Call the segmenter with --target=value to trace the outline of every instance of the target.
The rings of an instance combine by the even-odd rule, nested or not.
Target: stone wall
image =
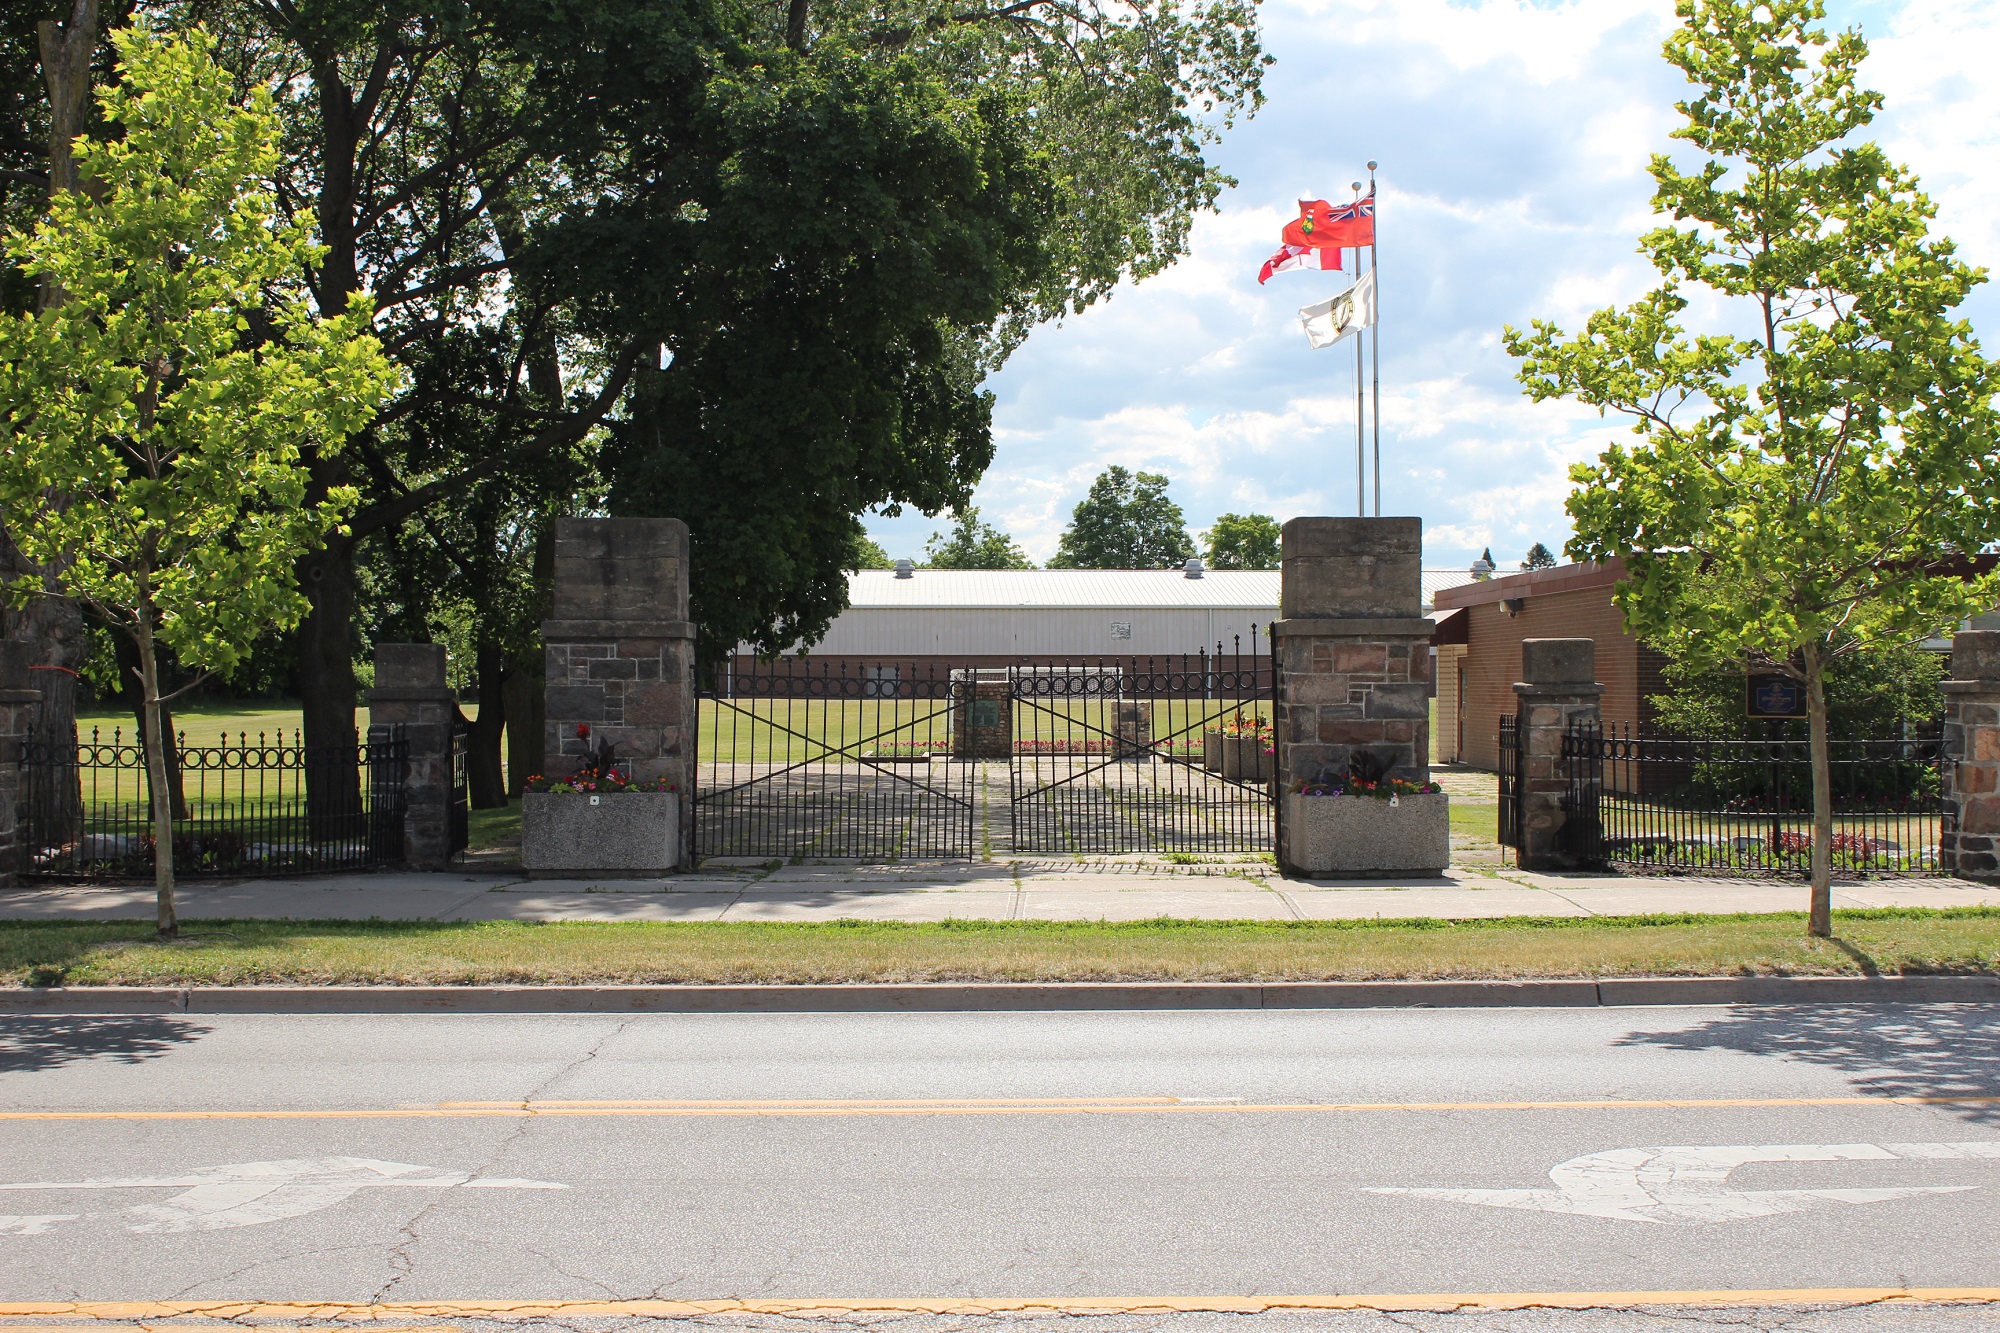
[[[666,780],[681,792],[683,844],[692,831],[694,629],[688,618],[688,531],[681,520],[650,518],[564,518],[556,523],[553,618],[542,625],[546,657],[546,776],[556,780],[575,773],[599,745],[610,744],[614,764],[636,781]]]
[[[1380,766],[1384,775],[1418,783],[1429,781],[1430,622],[1421,615],[1421,520],[1414,518],[1297,518],[1282,527],[1282,616],[1272,627],[1278,672],[1277,726],[1281,784],[1345,776],[1359,755]]]
[[[1011,760],[1013,736],[1011,684],[1005,671],[983,671],[967,669],[952,672],[952,699],[950,717],[950,754],[954,759]]]
[[[1589,638],[1526,639],[1521,644],[1523,680],[1513,686],[1517,698],[1522,771],[1516,794],[1520,807],[1520,842],[1515,851],[1519,867],[1534,870],[1566,870],[1589,864],[1600,830],[1573,825],[1572,820],[1593,817],[1568,807],[1570,774],[1562,753],[1563,738],[1574,723],[1599,723],[1604,687],[1596,681],[1595,643]]]
[[[1976,879],[2000,879],[2000,631],[1974,630],[1954,635],[1951,660],[1952,679],[1943,682],[1945,721],[1941,767],[1943,776],[1944,810],[1939,848],[1941,867],[1948,873]]]
[[[443,645],[426,643],[379,643],[375,655],[375,687],[368,692],[370,750],[386,745],[399,726],[408,750],[403,775],[403,840],[400,858],[412,869],[443,869],[452,855],[452,803],[454,792],[452,738],[457,716],[456,699],[447,682],[447,650]],[[378,792],[371,799],[378,802],[386,797]]]
[[[41,691],[30,687],[30,656],[36,645],[13,641],[0,641],[0,886],[12,886],[27,867],[24,823],[26,794],[20,762],[22,744],[33,721]]]

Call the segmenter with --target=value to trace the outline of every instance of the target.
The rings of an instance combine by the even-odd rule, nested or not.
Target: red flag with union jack
[[[1340,270],[1340,248],[1374,245],[1375,200],[1372,194],[1346,205],[1336,207],[1323,200],[1300,200],[1300,216],[1283,229],[1281,249],[1265,262],[1258,276],[1261,285],[1275,273],[1297,269]]]

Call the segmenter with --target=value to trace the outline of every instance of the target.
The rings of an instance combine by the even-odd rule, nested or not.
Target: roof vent
[[[1187,559],[1184,568],[1184,577],[1188,579],[1201,579],[1204,575],[1203,563],[1199,557],[1193,555]]]
[[[914,563],[911,559],[904,558],[895,561],[895,572],[894,577],[898,579],[909,579],[913,577]]]

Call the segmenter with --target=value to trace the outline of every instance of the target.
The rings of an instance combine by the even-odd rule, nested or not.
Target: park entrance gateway
[[[1254,853],[1272,849],[1271,660],[1256,642],[1174,656],[955,668],[899,662],[829,664],[796,657],[763,663],[728,662],[704,674],[697,696],[695,847],[696,857],[873,859],[966,858],[987,854]]]

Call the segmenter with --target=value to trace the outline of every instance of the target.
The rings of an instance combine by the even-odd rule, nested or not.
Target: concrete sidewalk
[[[1804,910],[1806,887],[1795,881],[1527,873],[1498,864],[1472,863],[1438,876],[1336,881],[1287,880],[1257,861],[1178,865],[1113,861],[1087,863],[1023,859],[1011,861],[708,867],[696,874],[665,879],[525,880],[515,871],[475,867],[431,874],[400,873],[182,884],[179,903],[183,917],[265,919],[783,921],[854,919],[915,922],[954,919],[1031,920],[1249,919],[1284,920],[1546,917]],[[0,890],[0,920],[91,920],[151,917],[153,895],[150,885],[68,886]],[[1912,878],[1835,882],[1835,907],[2000,905],[2000,890],[1961,880]]]

